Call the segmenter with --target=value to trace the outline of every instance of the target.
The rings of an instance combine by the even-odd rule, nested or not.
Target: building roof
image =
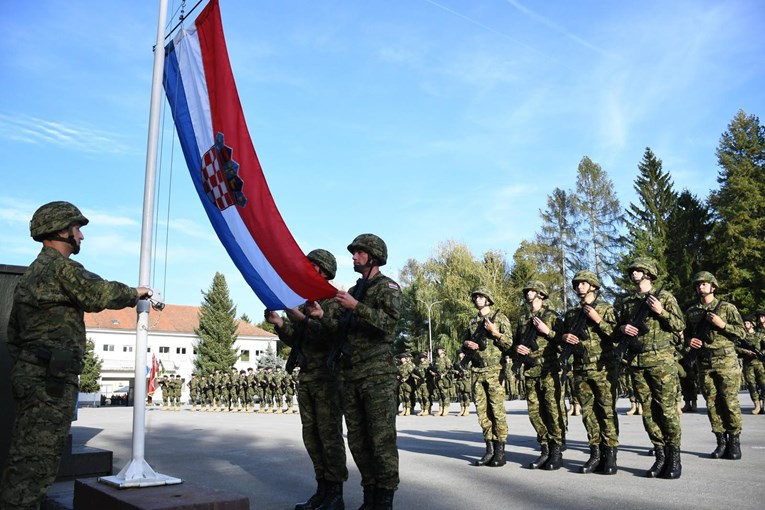
[[[154,332],[183,333],[194,334],[194,330],[199,327],[199,307],[193,306],[167,304],[162,312],[151,310],[149,317],[149,329]],[[135,308],[125,308],[120,310],[106,310],[96,313],[85,313],[84,319],[86,328],[91,329],[136,330],[137,316]],[[277,338],[275,334],[251,324],[240,321],[237,331],[238,336],[263,337],[270,337]]]

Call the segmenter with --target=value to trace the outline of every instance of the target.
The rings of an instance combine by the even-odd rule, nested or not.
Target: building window
[[[103,351],[109,352],[113,352],[114,350],[114,345],[106,344],[104,344],[103,347]]]
[[[169,347],[167,346],[160,346],[159,349],[159,353],[169,353]]]
[[[241,353],[240,357],[241,361],[247,362],[250,361],[250,354],[249,350],[242,350]]]
[[[176,349],[176,353],[179,354],[186,354],[186,348],[184,347],[177,347]]]
[[[124,345],[123,348],[123,352],[133,352],[133,346],[131,345]]]
[[[258,350],[255,351],[255,356],[258,357],[262,354],[262,351]]]

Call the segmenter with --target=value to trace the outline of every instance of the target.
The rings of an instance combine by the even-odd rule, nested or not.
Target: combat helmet
[[[636,257],[630,264],[627,269],[628,273],[630,273],[634,270],[638,270],[644,272],[650,279],[654,280],[658,278],[658,268],[656,262],[652,258],[646,257]]]
[[[588,282],[591,286],[599,289],[601,286],[600,280],[594,272],[589,270],[582,270],[577,272],[574,276],[572,280],[572,287],[576,288],[577,284],[580,282]]]
[[[327,280],[332,280],[336,276],[337,266],[336,258],[329,251],[322,249],[315,249],[310,252],[307,255],[308,260],[317,265],[327,276]]]
[[[55,201],[46,204],[37,209],[30,222],[30,235],[36,241],[42,241],[50,235],[75,225],[83,226],[88,224],[89,220],[85,217],[77,207],[70,203],[65,201]]]
[[[692,282],[694,286],[701,282],[707,282],[713,285],[715,289],[719,289],[719,285],[717,280],[714,275],[710,272],[706,271],[698,271],[693,277]]]
[[[494,299],[492,294],[486,286],[477,286],[470,294],[471,300],[474,300],[475,295],[481,295],[485,297],[488,301],[490,306],[494,304]]]
[[[525,295],[528,290],[532,289],[537,291],[538,295],[540,295],[543,300],[548,298],[548,293],[546,285],[542,282],[538,280],[529,281],[523,288],[521,292]]]
[[[377,260],[379,266],[385,265],[387,261],[387,247],[384,241],[379,237],[373,234],[368,233],[358,235],[347,248],[351,254],[359,250],[366,252],[371,257]]]

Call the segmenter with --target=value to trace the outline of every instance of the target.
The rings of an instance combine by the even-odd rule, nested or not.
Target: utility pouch
[[[43,359],[49,354],[46,378],[46,392],[53,397],[62,397],[67,383],[67,376],[70,374],[79,374],[82,370],[82,361],[75,359],[74,353],[68,350],[54,349],[43,349],[47,352],[42,356],[38,352],[38,358]]]

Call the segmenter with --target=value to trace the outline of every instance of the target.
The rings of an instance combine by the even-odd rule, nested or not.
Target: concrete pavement
[[[507,465],[501,468],[473,467],[469,463],[483,453],[484,446],[474,409],[468,417],[456,417],[458,406],[453,403],[451,415],[444,417],[399,417],[397,421],[401,484],[394,501],[395,508],[424,510],[473,508],[534,509],[566,508],[570,510],[615,507],[621,510],[648,508],[661,509],[760,509],[765,495],[765,415],[751,415],[748,394],[739,394],[744,412],[744,431],[741,437],[743,460],[737,461],[708,459],[716,444],[701,399],[699,413],[683,415],[682,476],[679,480],[647,479],[642,476],[654,460],[647,454],[651,447],[639,416],[623,416],[630,403],[623,399],[619,401],[621,445],[618,456],[619,474],[612,476],[578,474],[577,469],[588,457],[586,435],[580,417],[571,417],[563,467],[558,471],[533,471],[523,467],[537,457],[537,446],[524,401],[507,402],[508,425]],[[157,471],[192,483],[247,495],[252,509],[289,509],[312,494],[315,484],[310,462],[303,448],[299,416],[181,411],[162,411],[154,407],[146,413],[146,460]],[[131,455],[132,408],[82,408],[72,429],[74,443],[113,451],[115,474],[129,461]],[[356,508],[362,503],[359,476],[349,453],[348,462],[350,477],[344,488],[346,508]],[[65,501],[68,484],[57,486],[59,500]]]

